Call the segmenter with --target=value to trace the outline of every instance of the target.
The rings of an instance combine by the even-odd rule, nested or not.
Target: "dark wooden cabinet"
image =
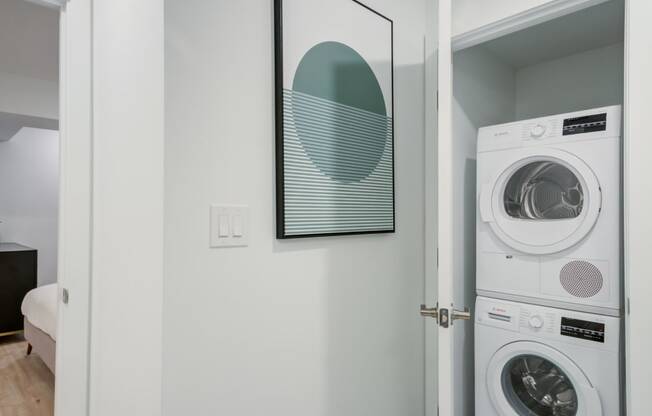
[[[37,285],[37,251],[32,248],[13,243],[0,243],[0,335],[10,334],[23,329],[23,317],[20,309],[24,296]]]

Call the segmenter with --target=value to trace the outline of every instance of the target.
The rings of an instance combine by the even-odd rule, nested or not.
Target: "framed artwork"
[[[351,234],[395,232],[394,192],[393,75],[393,21],[356,0],[275,0],[276,145],[277,238],[290,238]]]

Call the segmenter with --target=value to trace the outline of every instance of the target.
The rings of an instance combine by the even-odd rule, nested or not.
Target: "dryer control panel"
[[[562,133],[564,136],[585,133],[600,131],[605,131],[607,128],[607,112],[594,114],[583,116],[563,119],[563,129]]]
[[[611,138],[619,138],[621,131],[621,106],[610,106],[581,111],[525,120],[480,128],[478,132],[478,152],[497,151],[516,148],[538,146],[551,146],[559,143],[563,143]]]

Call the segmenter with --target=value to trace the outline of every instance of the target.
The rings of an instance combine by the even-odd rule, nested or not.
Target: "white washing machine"
[[[618,316],[620,312],[621,280],[621,167],[621,106],[607,107],[481,128],[479,132],[477,160],[477,291],[480,295]]]
[[[622,406],[621,401],[620,318],[478,297],[476,303],[475,342],[475,372],[476,416],[616,416],[621,414]]]

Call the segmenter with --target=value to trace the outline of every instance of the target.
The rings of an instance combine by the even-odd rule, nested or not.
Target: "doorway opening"
[[[572,367],[584,372],[603,399],[600,414],[624,414],[625,391],[608,391],[611,380],[624,380],[624,340],[622,336],[623,285],[622,260],[622,188],[618,177],[622,177],[622,106],[624,99],[624,37],[625,27],[624,0],[610,0],[453,53],[453,149],[454,229],[458,231],[454,239],[455,305],[475,305],[475,325],[459,325],[455,330],[454,385],[455,415],[489,414],[476,412],[478,404],[519,414],[535,405],[546,407],[534,397],[539,393],[521,386],[510,393],[510,377],[519,372],[490,367],[496,362],[491,360],[507,343],[534,341],[527,330],[531,323],[519,315],[521,311],[540,308],[552,308],[562,316],[552,331],[560,334],[563,315],[590,314],[597,333],[611,332],[613,338],[606,343],[618,353],[599,348],[591,349],[590,356],[605,363],[600,369],[571,356]],[[579,143],[579,133],[601,130],[605,123],[618,131],[619,141],[614,148],[613,176],[604,186],[605,177],[589,158],[582,160],[590,169],[586,170],[572,158],[568,165],[557,162],[565,155],[555,153],[572,140]],[[501,159],[501,152],[479,147],[480,128],[503,126],[492,131],[494,144],[513,136],[519,141],[533,137],[532,142],[548,137],[558,127],[560,140],[555,141],[549,157],[529,157],[536,145],[524,144],[521,158],[510,162]],[[620,227],[605,250],[615,247],[617,261],[606,263],[587,261],[577,250],[613,214]],[[566,125],[532,125],[516,133],[509,128],[523,128],[521,121],[545,119],[559,114],[580,112],[601,108],[596,119],[587,119],[587,126]],[[505,365],[540,364],[541,376],[557,371],[538,357],[536,351],[520,350],[503,360]],[[577,225],[578,232],[562,242],[543,241],[557,226],[561,231],[563,224]],[[479,322],[490,315],[505,328],[510,327],[516,336],[504,336],[504,344],[496,341],[503,333]],[[485,178],[478,151],[495,155],[489,163],[503,167]],[[592,396],[590,392],[576,393],[574,405],[585,409]],[[483,205],[490,211],[503,210],[502,218],[484,218]],[[524,281],[532,281],[531,294],[516,293]],[[596,283],[591,287],[576,287],[578,272],[587,275],[581,283]],[[577,337],[562,334],[561,343],[577,344]],[[555,286],[542,275],[555,268]],[[553,350],[556,344],[539,334],[535,341],[549,344]],[[490,198],[483,199],[483,194],[500,196],[500,203]],[[587,348],[600,344],[593,340],[585,340]],[[500,304],[501,313],[490,312],[496,306],[494,300]],[[562,370],[572,375],[570,361]],[[603,114],[609,114],[609,120],[598,120]],[[591,228],[590,220],[595,220],[598,228]],[[572,394],[568,389],[559,396]],[[514,357],[528,357],[519,362]],[[493,274],[489,285],[487,274]],[[478,227],[483,222],[492,226]],[[548,325],[544,315],[542,325]]]
[[[59,10],[23,0],[5,0],[0,5],[0,414],[54,415],[58,288],[59,202],[60,142],[59,129]]]

